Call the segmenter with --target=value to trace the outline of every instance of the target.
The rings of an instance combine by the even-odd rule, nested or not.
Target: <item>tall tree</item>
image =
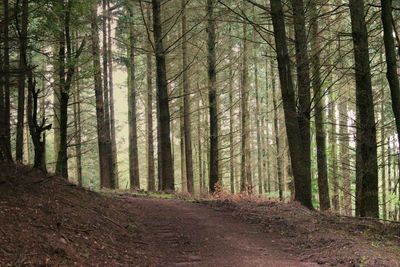
[[[129,60],[128,71],[128,91],[129,129],[129,176],[131,189],[140,189],[139,164],[139,160],[137,140],[138,139],[137,128],[137,118],[136,111],[137,113],[136,102],[136,94],[137,90],[136,86],[135,73],[136,69],[135,62],[135,30],[133,22],[133,12],[131,4],[128,4],[128,9],[131,20],[129,23],[129,39],[128,56]]]
[[[320,69],[321,68],[320,59],[321,48],[320,45],[321,40],[319,30],[318,14],[316,5],[312,5],[311,9],[312,13],[312,21],[311,30],[312,34],[311,45],[311,49],[314,53],[311,58],[313,77],[312,83],[314,95],[315,121],[315,130],[317,154],[318,182],[318,187],[320,207],[321,210],[326,210],[330,209],[329,185],[328,180],[327,160],[326,153],[326,137],[324,125],[323,92]]]
[[[376,133],[372,87],[371,82],[371,72],[369,62],[369,55],[368,34],[365,19],[364,4],[364,0],[350,0],[350,7],[352,31],[354,48],[356,88],[357,123],[357,153],[359,153],[356,167],[361,186],[361,196],[359,210],[360,216],[374,217],[379,218],[378,191],[378,177],[377,156]]]
[[[392,0],[381,0],[382,12],[381,17],[383,26],[384,34],[384,41],[385,51],[387,70],[386,76],[389,83],[390,90],[391,94],[392,108],[394,115],[396,124],[397,136],[400,137],[400,90],[399,79],[397,70],[398,70],[396,54],[396,48],[393,35],[394,31],[393,25],[394,21],[393,17],[392,12],[393,7]]]
[[[22,0],[21,7],[17,5],[18,11],[21,15],[21,18],[16,17],[16,21],[17,29],[19,40],[19,63],[18,67],[19,71],[18,80],[18,107],[17,122],[16,145],[16,160],[22,163],[23,157],[23,143],[24,128],[25,92],[26,82],[27,60],[28,36],[28,31],[29,9],[28,0]]]
[[[100,43],[98,30],[97,13],[97,4],[94,0],[91,7],[91,15],[90,19],[91,25],[91,36],[93,64],[94,85],[96,102],[96,112],[97,128],[98,140],[100,179],[101,188],[114,188],[115,186],[114,174],[111,167],[112,162],[109,156],[111,152],[110,147],[110,138],[109,133],[107,136],[107,125],[105,125],[104,112],[103,87],[101,73],[100,52],[99,43]]]
[[[147,165],[148,187],[148,191],[155,191],[155,172],[154,155],[153,118],[153,77],[152,52],[148,51],[146,54],[146,66],[147,74],[146,72],[147,84],[146,111],[147,117],[146,115],[146,120],[147,126],[146,124],[147,147]],[[149,5],[146,9],[147,19],[147,23],[151,23],[151,9]],[[148,39],[148,46],[151,47],[152,43]],[[150,38],[150,36],[147,37]]]
[[[0,65],[1,69],[0,70],[2,73],[0,77],[0,120],[0,161],[12,161],[11,147],[10,142],[10,77],[9,42],[9,4],[8,0],[3,0],[3,9],[4,15],[3,19],[4,25],[2,28],[2,31],[0,35],[3,40],[3,49],[0,49],[0,58],[2,59]]]
[[[278,64],[279,74],[285,119],[286,128],[288,140],[292,171],[293,171],[295,191],[295,195],[294,199],[309,208],[313,208],[311,197],[311,178],[308,171],[307,160],[303,159],[308,155],[304,155],[303,140],[298,119],[298,114],[296,110],[295,95],[292,78],[290,60],[288,50],[283,10],[282,4],[280,0],[271,0],[271,10]]]
[[[183,115],[184,143],[186,170],[187,189],[189,193],[194,193],[193,163],[192,148],[191,118],[190,103],[190,82],[188,76],[188,58],[187,35],[187,31],[186,6],[189,2],[186,0],[181,0],[181,5],[182,13],[181,17],[182,37],[182,75],[183,97]]]
[[[161,190],[174,191],[174,179],[173,164],[171,144],[170,133],[171,135],[170,126],[170,119],[169,102],[166,69],[165,52],[163,42],[164,37],[162,29],[161,12],[161,0],[152,0],[153,18],[153,30],[155,47],[156,65],[156,74],[157,90],[158,102],[159,116],[158,118],[160,126],[159,128],[160,132],[160,146],[159,157],[161,157],[161,181],[162,179]]]
[[[113,168],[116,186],[118,188],[119,184],[118,167],[117,146],[116,137],[115,115],[114,98],[114,89],[113,66],[113,57],[112,36],[112,32],[111,28],[112,20],[112,13],[110,4],[110,0],[107,0],[107,50],[108,56],[107,54],[108,60],[108,82],[109,98],[110,120],[110,136],[111,140],[112,152]]]
[[[214,0],[207,0],[206,12],[207,14],[207,31],[208,35],[207,46],[207,55],[208,77],[208,94],[209,104],[210,132],[209,166],[209,188],[210,192],[214,192],[216,188],[215,187],[219,180],[219,164],[218,160],[219,156],[218,147],[218,119],[217,106],[216,69],[216,21],[214,12],[216,1]]]
[[[248,60],[248,56],[247,23],[243,23],[243,46],[241,68],[241,84],[240,88],[241,92],[241,123],[242,127],[241,132],[241,192],[251,193],[252,188],[251,173],[251,161],[250,157],[251,153],[250,142],[250,122],[248,106],[249,97],[248,66],[247,62]]]
[[[73,1],[69,0],[66,4],[63,0],[60,4],[60,16],[59,30],[60,34],[59,39],[59,77],[60,81],[59,104],[59,143],[56,167],[56,173],[64,178],[68,178],[68,111],[70,92],[72,85],[73,79],[76,69],[76,63],[82,52],[86,41],[84,37],[77,51],[73,54],[72,38],[71,33],[71,23],[72,7]]]

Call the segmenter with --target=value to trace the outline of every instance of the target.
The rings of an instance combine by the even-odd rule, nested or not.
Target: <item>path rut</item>
[[[136,210],[140,210],[139,222],[145,233],[144,240],[158,253],[157,266],[269,266],[274,267],[285,266],[319,266],[315,263],[303,262],[280,244],[275,243],[273,233],[266,233],[260,226],[248,224],[235,219],[228,213],[216,210],[201,204],[175,200],[130,198],[126,199],[127,203],[134,206]]]

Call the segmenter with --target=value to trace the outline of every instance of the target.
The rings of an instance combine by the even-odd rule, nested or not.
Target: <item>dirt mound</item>
[[[136,215],[132,211],[125,208],[122,201],[107,197],[76,187],[57,177],[45,175],[37,171],[25,167],[7,166],[1,166],[0,187],[0,266],[42,265],[61,266],[86,265],[100,266],[131,265],[148,265],[151,261],[141,249],[141,231],[135,222]]]
[[[229,199],[214,201],[207,201],[206,204],[218,210],[229,212],[234,216],[248,223],[261,225],[267,233],[281,234],[278,238],[274,235],[274,242],[285,250],[293,252],[298,255],[304,260],[312,261],[322,265],[339,266],[400,266],[400,224],[395,222],[384,222],[376,220],[338,216],[334,214],[311,211],[295,203],[286,204],[278,202],[247,200],[234,201]]]

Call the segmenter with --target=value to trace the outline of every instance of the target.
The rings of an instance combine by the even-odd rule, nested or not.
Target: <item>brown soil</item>
[[[0,183],[0,266],[71,266],[75,265],[82,266],[308,266],[327,265],[350,266],[400,266],[399,239],[400,225],[341,217],[309,211],[299,206],[270,202],[248,201],[212,201],[196,203],[180,200],[141,198],[130,195],[106,196],[73,186],[56,177],[47,176],[24,167],[1,166]]]

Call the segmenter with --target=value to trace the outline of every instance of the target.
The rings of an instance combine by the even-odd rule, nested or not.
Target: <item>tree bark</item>
[[[8,0],[3,0],[4,18],[3,16],[4,25],[3,30],[1,36],[3,39],[3,52],[0,48],[0,58],[2,58],[1,69],[3,72],[0,77],[1,84],[0,82],[1,95],[0,126],[0,161],[4,162],[8,162],[12,161],[11,145],[10,140],[10,77],[9,42],[9,4]]]
[[[129,167],[130,189],[140,189],[139,164],[138,147],[137,138],[138,140],[137,127],[137,119],[136,96],[137,92],[136,83],[135,70],[136,72],[135,57],[135,31],[134,26],[132,20],[129,24],[129,44],[128,51],[129,55],[128,76],[129,81],[128,82],[129,89],[128,90],[129,124]],[[132,7],[128,5],[129,14],[131,19],[133,19],[133,14]]]
[[[181,0],[182,16],[182,65],[183,73],[182,71],[183,89],[183,109],[184,121],[183,119],[184,127],[184,142],[186,170],[187,189],[189,193],[193,194],[194,192],[193,164],[192,145],[191,121],[190,98],[190,82],[188,76],[188,68],[187,55],[188,51],[186,33],[187,35],[187,27],[186,10],[186,6],[188,2],[185,0]]]
[[[372,87],[371,82],[371,74],[369,62],[368,37],[367,29],[365,20],[364,5],[364,0],[350,0],[350,8],[352,29],[354,50],[356,85],[356,95],[357,117],[358,124],[357,127],[357,150],[359,158],[357,162],[357,170],[361,179],[361,190],[360,216],[373,217],[379,218],[378,191],[378,177],[377,156],[376,133]]]
[[[271,10],[277,54],[279,74],[283,104],[285,116],[285,121],[292,167],[294,177],[295,193],[295,200],[299,202],[303,205],[309,208],[313,208],[311,197],[311,178],[307,166],[308,162],[304,157],[308,157],[304,153],[303,145],[302,143],[303,139],[300,133],[301,132],[298,119],[298,115],[296,111],[294,86],[293,85],[290,62],[287,45],[284,18],[282,4],[280,0],[271,0]]]
[[[97,125],[98,141],[99,155],[100,183],[102,188],[115,188],[115,182],[111,166],[112,162],[110,161],[108,156],[111,151],[107,148],[110,143],[110,138],[107,134],[104,116],[103,87],[101,73],[100,52],[99,43],[100,43],[98,30],[97,15],[97,3],[93,1],[91,12],[91,28],[92,48],[93,66],[94,84],[96,103],[96,113]]]
[[[117,146],[115,127],[115,116],[114,99],[113,68],[112,33],[111,28],[112,18],[112,14],[110,4],[110,0],[107,0],[107,35],[108,41],[107,39],[108,65],[108,82],[109,96],[110,118],[110,132],[113,166],[114,176],[116,188],[120,187],[119,186],[118,162]]]
[[[23,158],[24,121],[25,95],[27,61],[26,56],[27,58],[28,35],[28,25],[29,15],[28,0],[22,0],[21,21],[16,24],[21,26],[18,27],[19,37],[19,61],[18,90],[18,103],[17,122],[16,145],[16,162],[22,162]],[[17,9],[20,9],[19,5]]]
[[[242,126],[241,133],[241,192],[252,193],[251,169],[250,148],[250,126],[248,106],[249,97],[248,72],[247,58],[248,56],[247,25],[245,22],[243,25],[243,44],[241,72],[242,72],[241,87],[241,122]]]
[[[219,181],[219,170],[218,131],[217,97],[216,78],[216,46],[215,48],[216,40],[216,22],[214,12],[215,4],[216,4],[215,0],[207,0],[207,5],[206,9],[207,17],[207,28],[208,38],[207,45],[208,51],[207,55],[208,77],[208,90],[209,106],[210,128],[210,139],[209,162],[209,188],[210,192],[214,192],[216,188],[215,186]]]
[[[157,72],[156,76],[158,97],[159,118],[158,118],[160,125],[159,129],[160,131],[160,146],[159,157],[161,157],[161,177],[162,183],[160,188],[164,191],[174,191],[174,172],[171,148],[170,129],[170,119],[169,102],[166,69],[165,52],[163,44],[163,38],[161,16],[161,0],[152,0],[153,16],[153,29],[156,59],[156,68]]]
[[[152,53],[148,51],[146,55],[147,81],[147,87],[146,110],[146,121],[147,151],[147,161],[148,191],[155,191],[155,173],[154,152],[154,148],[153,125],[153,79]],[[147,21],[150,25],[151,19],[151,8],[147,6],[146,14],[147,12]],[[150,41],[147,46],[151,47]]]
[[[320,70],[321,66],[320,61],[320,53],[321,49],[320,45],[321,39],[319,35],[318,17],[316,5],[311,6],[312,16],[312,34],[311,49],[314,53],[312,57],[312,64],[313,78],[312,83],[314,95],[315,117],[315,131],[316,137],[317,157],[318,179],[318,187],[320,207],[321,210],[329,210],[330,208],[329,186],[326,151],[326,136],[324,126],[324,118],[322,84]]]

